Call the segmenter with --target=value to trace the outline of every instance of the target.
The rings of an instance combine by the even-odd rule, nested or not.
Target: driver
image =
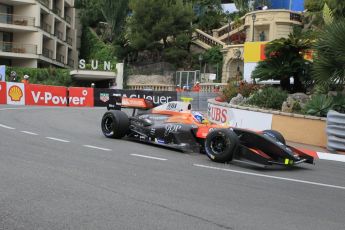
[[[208,123],[207,119],[206,119],[202,113],[198,112],[192,112],[194,119],[198,122],[204,124],[204,123]]]

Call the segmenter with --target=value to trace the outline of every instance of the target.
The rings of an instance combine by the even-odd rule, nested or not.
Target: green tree
[[[345,51],[345,19],[334,22],[330,25],[325,28],[320,34],[318,39],[314,47],[316,51],[316,58],[314,58],[313,74],[317,82],[322,85],[335,85],[342,86],[345,82],[345,67],[344,69],[345,57],[344,55]]]
[[[83,26],[96,26],[99,22],[104,20],[103,14],[102,14],[101,10],[101,6],[102,2],[98,0],[76,0],[75,3],[75,7],[80,10],[79,11],[80,20]]]
[[[128,0],[115,0],[117,1],[109,0],[102,0],[101,3],[101,11],[108,25],[109,31],[109,41],[113,41],[114,37],[116,39],[120,39],[121,33],[123,32],[126,18],[129,10],[128,5]]]
[[[249,0],[234,0],[234,3],[236,7],[240,12],[245,12],[246,14],[249,10]]]
[[[186,52],[181,52],[186,50],[188,54],[191,38],[192,29],[191,24],[194,16],[192,6],[190,3],[185,3],[181,0],[162,1],[160,0],[130,0],[130,8],[132,11],[132,15],[129,20],[127,25],[127,37],[129,41],[129,45],[134,49],[140,51],[149,51],[162,53],[163,50],[166,50],[164,56],[168,58],[173,57],[172,59],[178,59],[177,56],[184,59]]]
[[[302,39],[302,34],[297,30],[295,30],[294,33],[291,33],[288,38],[282,38],[274,40],[266,45],[265,51],[266,59],[258,63],[258,65],[254,71],[253,70],[252,77],[255,79],[265,80],[274,79],[281,81],[281,87],[286,90],[299,91],[305,91],[307,87],[310,82],[309,76],[306,72],[307,66],[311,64],[303,58],[303,52],[311,47],[311,41],[308,39]],[[289,86],[290,76],[294,76],[294,87],[292,90]]]

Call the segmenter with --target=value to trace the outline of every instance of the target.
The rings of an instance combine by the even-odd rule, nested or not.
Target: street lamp
[[[199,72],[200,82],[201,80],[201,71],[202,65],[203,57],[200,53],[198,59],[199,60],[200,68]]]
[[[228,14],[228,43],[230,46],[231,42],[230,36],[231,26],[231,21],[230,14]],[[229,11],[226,12],[229,13]]]
[[[252,42],[254,42],[254,26],[256,18],[256,14],[254,14],[256,13],[252,14],[253,26],[252,38]]]

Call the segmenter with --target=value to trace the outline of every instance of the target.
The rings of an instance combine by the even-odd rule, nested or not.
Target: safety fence
[[[328,112],[327,117],[327,138],[328,140],[327,144],[327,148],[330,150],[336,150],[345,151],[345,114],[342,114],[332,110]]]
[[[115,95],[123,97],[140,98],[152,100],[155,105],[165,104],[164,103],[177,100],[177,93],[174,91],[162,91],[130,90],[126,90],[103,88],[72,87],[54,86],[9,82],[0,82],[0,104],[19,105],[57,106],[85,107],[102,106],[107,106],[109,100],[111,95]]]
[[[181,100],[190,101],[194,110],[203,111],[207,111],[207,99],[217,96],[217,93],[188,92],[164,91],[142,90],[124,90],[120,89],[98,88],[76,87],[53,86],[34,84],[29,84],[10,82],[0,82],[0,104],[19,105],[55,106],[87,107],[100,106],[106,107],[111,96],[114,95],[123,97],[136,98],[144,98],[152,101],[156,105],[163,104],[172,101]]]

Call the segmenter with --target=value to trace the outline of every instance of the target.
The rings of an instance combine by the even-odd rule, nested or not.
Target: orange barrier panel
[[[69,89],[68,87],[69,106],[74,107],[93,107],[94,105],[94,90],[93,88],[77,87],[70,87]]]
[[[52,106],[66,106],[67,104],[67,88],[62,86],[50,86],[44,85],[26,84],[25,87],[26,97],[25,104],[28,105]]]
[[[6,82],[0,82],[0,104],[5,104],[7,103],[6,88]]]

